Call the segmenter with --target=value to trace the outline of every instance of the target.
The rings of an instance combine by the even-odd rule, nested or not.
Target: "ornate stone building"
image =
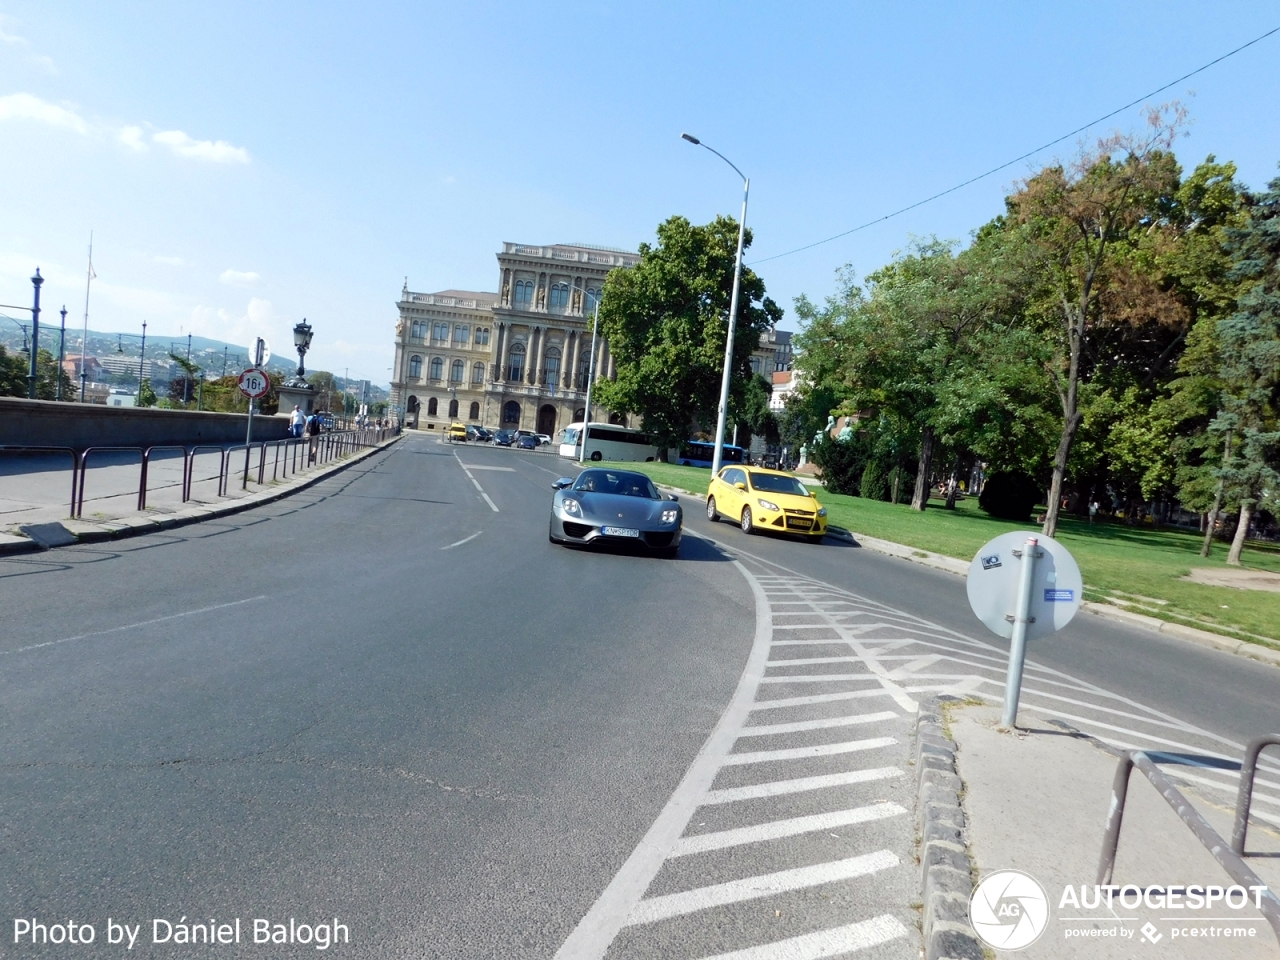
[[[492,428],[526,429],[553,436],[570,422],[583,419],[588,374],[594,349],[596,379],[614,375],[614,365],[606,342],[591,343],[592,312],[607,273],[616,267],[636,265],[639,255],[622,250],[575,244],[539,246],[505,243],[498,256],[500,294],[450,290],[432,294],[411,293],[406,286],[400,298],[391,403],[412,427],[439,429],[455,419]],[[606,419],[606,411],[594,408],[593,420]]]
[[[636,265],[639,255],[624,250],[580,244],[540,246],[506,243],[498,254],[499,294],[456,290],[427,293],[401,291],[390,404],[412,429],[442,429],[455,420],[492,428],[525,429],[553,437],[569,423],[584,420],[587,381],[594,350],[596,379],[615,377],[616,369],[606,341],[592,342],[593,309],[609,270]],[[790,333],[770,331],[762,336],[751,366],[768,378],[774,370],[790,369]],[[591,413],[594,421],[626,423],[627,419],[596,406]]]

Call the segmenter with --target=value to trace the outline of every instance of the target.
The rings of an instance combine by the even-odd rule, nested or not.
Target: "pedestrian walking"
[[[302,413],[299,405],[295,405],[289,419],[291,437],[298,438],[303,435],[303,431],[306,420],[306,415]]]
[[[321,431],[321,421],[318,413],[314,413],[306,419],[306,432],[310,439],[308,461],[308,465],[316,463],[319,447],[319,435]]]

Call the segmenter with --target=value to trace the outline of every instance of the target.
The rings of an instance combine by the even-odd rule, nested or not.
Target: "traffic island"
[[[1046,960],[1126,960],[1143,952],[1172,960],[1259,960],[1277,957],[1277,938],[1247,891],[1230,892],[1234,882],[1147,779],[1136,772],[1130,780],[1110,893],[1096,883],[1117,760],[1116,752],[1083,733],[1025,714],[1016,730],[1000,728],[1000,708],[967,702],[942,703],[938,711],[954,742],[967,856],[974,865],[979,886],[971,919],[995,942],[1006,936],[1010,946],[1041,928],[1031,943],[1016,950],[994,948],[994,956]],[[1214,758],[1188,759],[1181,765],[1164,761],[1162,769],[1222,837],[1231,837],[1234,810],[1198,791],[1194,780]],[[1255,819],[1249,828],[1247,865],[1273,890],[1280,889],[1280,832]],[[945,751],[937,746],[936,720],[930,720],[924,741],[944,758],[923,760],[933,767],[945,767]],[[1043,915],[1034,912],[1037,887],[1044,892]]]

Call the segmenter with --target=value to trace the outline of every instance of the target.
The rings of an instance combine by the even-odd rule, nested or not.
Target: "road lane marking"
[[[480,536],[483,531],[478,531],[463,539],[446,546],[440,548],[442,551],[451,549],[460,546],[473,540]]]
[[[759,946],[755,946],[707,957],[702,960],[820,960],[864,949],[908,936],[908,929],[893,916],[886,914],[865,921],[794,937]]]
[[[783,819],[753,826],[699,834],[682,838],[671,851],[673,857],[724,849],[730,847],[801,835],[807,833],[830,830],[902,815],[908,811],[891,801],[867,806],[819,814]]]
[[[788,665],[790,666],[838,663],[861,662],[859,658],[852,656],[832,656],[834,657],[802,658],[779,660],[770,660],[768,666],[774,666]]]
[[[793,748],[730,754],[724,760],[725,765],[737,765],[838,755],[847,753],[878,749],[896,744],[897,740],[891,737],[882,737],[861,740]]]
[[[903,776],[901,769],[890,767],[846,771],[841,773],[774,781],[734,788],[726,788],[710,791],[702,802],[706,805],[711,805],[782,796],[790,794],[870,782]]]
[[[456,452],[452,454],[462,468],[477,490],[492,510],[494,512],[499,512],[499,509],[489,497],[471,473],[467,465],[461,461]]]
[[[474,470],[484,470],[500,472],[517,472],[512,467],[484,465],[468,463],[463,465],[465,469]]]
[[[753,711],[799,706],[878,696],[889,696],[891,692],[881,687],[877,688],[797,697],[764,700],[755,702],[752,707]]]
[[[145,621],[36,644],[0,652],[0,654],[15,654],[66,643],[144,627],[176,619],[233,607],[266,599],[266,594],[258,596],[169,615]]]
[[[761,683],[803,683],[837,681],[862,680],[877,681],[876,677],[871,674],[818,674],[814,675],[771,675],[762,679]]]
[[[868,875],[900,865],[900,858],[886,849],[870,854],[726,882],[683,892],[659,896],[639,901],[626,919],[627,926],[654,922],[718,906],[746,901]]]
[[[896,719],[898,715],[893,710],[869,714],[863,714],[796,722],[757,726],[748,726],[741,731],[740,737],[751,737],[825,729]]]

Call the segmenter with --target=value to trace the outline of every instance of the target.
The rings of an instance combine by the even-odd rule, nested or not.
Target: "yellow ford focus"
[[[803,484],[792,475],[776,470],[742,466],[726,466],[712,480],[708,489],[706,507],[708,519],[714,522],[724,517],[737,521],[745,534],[760,531],[783,532],[802,535],[812,543],[821,542],[827,530],[826,510]]]

